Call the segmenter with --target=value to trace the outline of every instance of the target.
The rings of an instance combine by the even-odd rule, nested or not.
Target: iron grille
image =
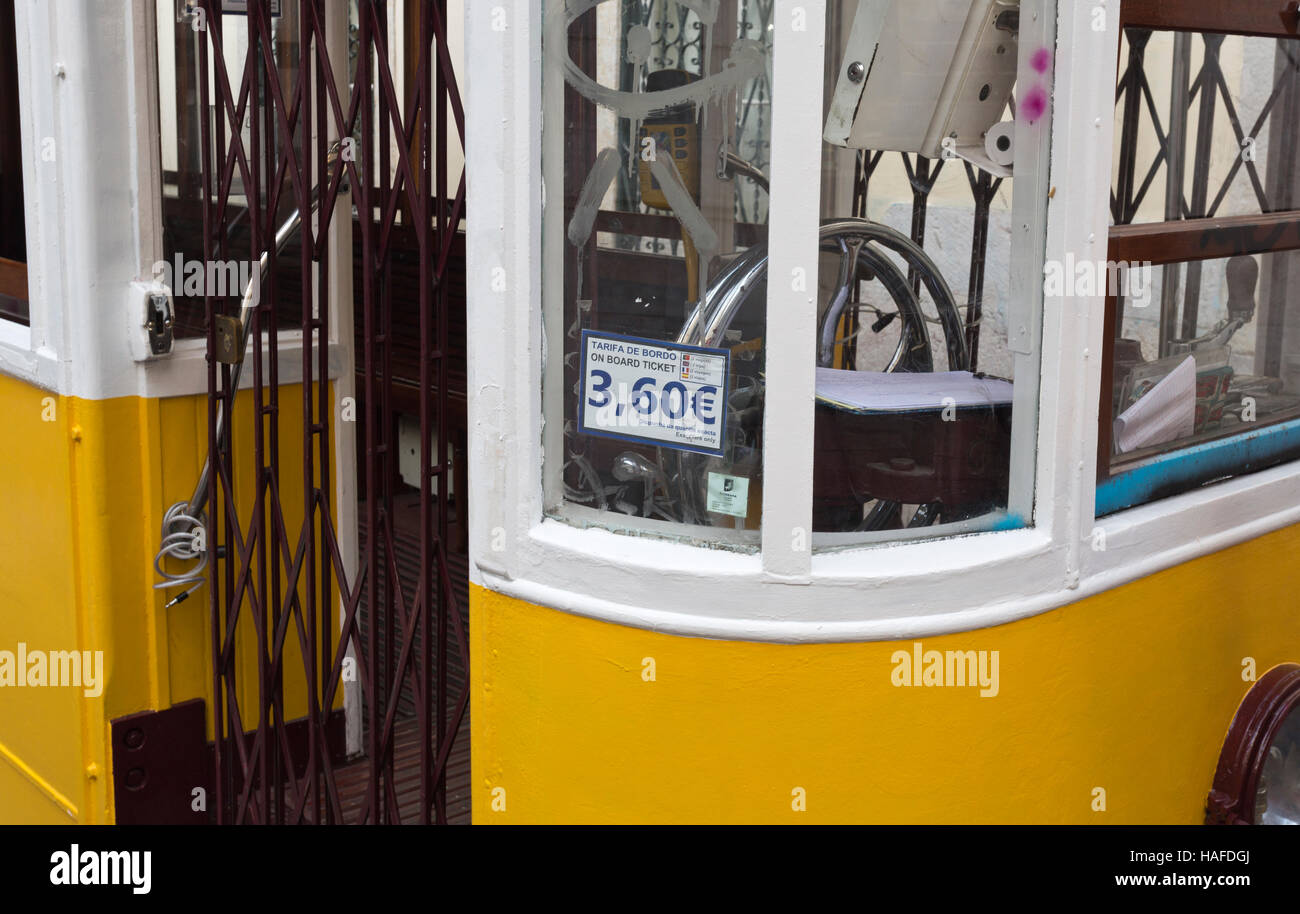
[[[452,540],[450,456],[454,438],[452,275],[458,267],[457,232],[465,211],[465,176],[451,174],[449,143],[463,137],[464,117],[448,44],[446,0],[404,0],[404,98],[399,98],[388,24],[397,4],[376,0],[355,3],[353,45],[356,62],[350,88],[329,53],[326,0],[248,0],[235,15],[223,15],[222,0],[198,0],[198,81],[201,121],[203,257],[210,262],[247,254],[251,263],[266,258],[265,283],[248,322],[251,422],[232,411],[238,370],[217,361],[217,317],[240,317],[238,301],[204,295],[208,356],[209,514],[214,548],[209,580],[217,821],[225,823],[448,822],[447,774],[467,710],[467,636],[448,551]],[[354,222],[355,290],[339,313],[356,310],[358,477],[364,533],[357,570],[350,574],[337,522],[332,434],[336,422],[347,420],[329,382],[331,228]],[[419,491],[402,498],[393,407],[403,397],[419,413]],[[338,759],[327,737],[346,688],[361,690],[363,757]],[[301,403],[289,391],[273,355],[288,330],[302,335]],[[232,29],[247,29],[247,52],[236,69],[225,55]],[[296,53],[276,55],[287,23],[296,23]],[[247,251],[231,250],[233,222],[247,225]],[[394,264],[403,257],[415,265],[405,286],[394,281]],[[281,230],[290,211],[303,215],[291,245]],[[417,356],[407,371],[394,358],[409,349]],[[417,313],[404,326],[393,318],[412,309]],[[464,487],[455,520],[463,528]]]

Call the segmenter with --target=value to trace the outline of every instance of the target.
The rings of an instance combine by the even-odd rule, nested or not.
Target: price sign
[[[582,373],[579,428],[585,434],[654,444],[658,446],[716,456],[723,455],[729,360],[728,351],[585,330],[582,336]]]

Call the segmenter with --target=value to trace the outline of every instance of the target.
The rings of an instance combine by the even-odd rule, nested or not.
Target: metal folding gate
[[[198,101],[202,116],[203,256],[210,263],[245,254],[261,268],[260,294],[244,300],[206,296],[209,466],[205,484],[211,532],[209,579],[217,821],[222,823],[447,822],[447,766],[467,711],[468,686],[449,679],[449,667],[468,668],[466,631],[448,563],[452,320],[449,303],[453,256],[465,201],[465,177],[450,175],[449,147],[465,124],[448,44],[446,0],[359,0],[341,25],[332,0],[198,0],[191,12],[198,35]],[[330,231],[342,219],[354,224],[355,290],[341,313],[356,307],[357,402],[340,402],[330,380]],[[398,455],[393,406],[397,384],[417,402],[420,429],[418,523],[405,548],[419,551],[413,580],[399,569],[395,513]],[[350,573],[336,516],[334,424],[358,422],[358,482],[365,535],[355,573]],[[363,757],[344,761],[337,752],[339,706],[350,689],[359,689]],[[301,334],[301,416],[291,421],[281,410],[299,407],[271,355],[294,330]],[[233,401],[245,348],[250,357],[252,420],[239,427]],[[326,21],[347,30],[355,72],[348,89],[328,51],[341,45]],[[246,27],[247,53],[233,64],[226,38]],[[417,365],[398,378],[396,351],[418,350]],[[403,256],[416,272],[399,290],[393,264]],[[390,17],[401,11],[401,51],[391,48]],[[252,493],[236,495],[236,465],[243,480],[252,461]],[[248,250],[231,251],[233,224],[246,230]],[[419,318],[399,327],[394,313],[412,314]],[[285,30],[296,25],[296,39],[286,52]],[[288,448],[285,425],[302,437]],[[463,525],[464,490],[456,512]]]

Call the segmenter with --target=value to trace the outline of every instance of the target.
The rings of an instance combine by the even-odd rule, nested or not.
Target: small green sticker
[[[743,518],[747,515],[749,478],[710,472],[708,479],[708,511]]]

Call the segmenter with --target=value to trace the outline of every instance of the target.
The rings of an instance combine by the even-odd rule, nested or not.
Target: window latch
[[[173,317],[170,297],[165,292],[151,292],[148,299],[146,325],[149,337],[150,348],[152,355],[162,355],[171,352],[173,340]]]

